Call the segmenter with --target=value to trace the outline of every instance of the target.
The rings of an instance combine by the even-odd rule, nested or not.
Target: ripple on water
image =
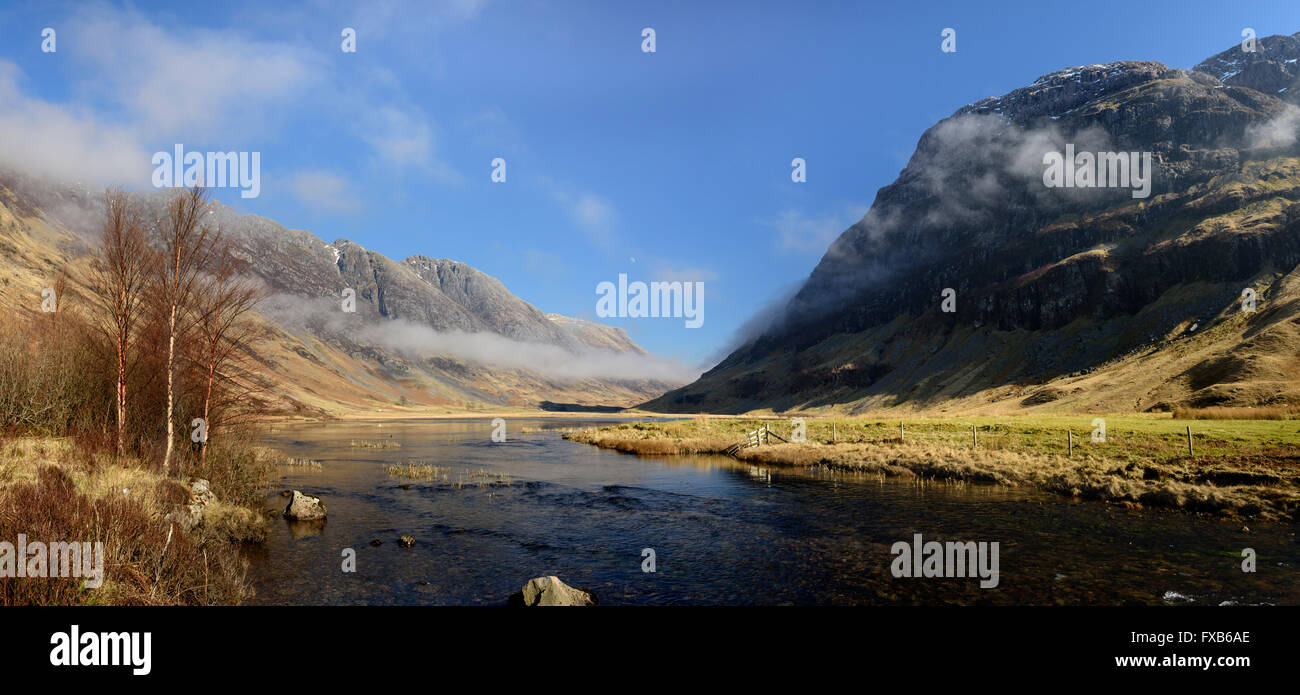
[[[497,604],[531,577],[550,574],[597,591],[604,604],[866,604],[893,603],[1128,604],[1218,605],[1226,602],[1300,604],[1299,557],[1293,527],[1254,523],[1249,534],[1230,523],[1157,510],[1123,510],[1096,503],[1080,503],[1027,490],[977,485],[894,482],[873,476],[752,466],[717,457],[635,457],[565,441],[553,432],[512,435],[507,443],[493,443],[490,419],[384,422],[400,449],[357,451],[348,442],[373,433],[373,423],[307,423],[284,426],[266,440],[289,455],[323,461],[321,469],[289,469],[281,486],[320,495],[329,509],[328,524],[309,535],[278,519],[265,546],[248,550],[258,603]],[[889,572],[892,545],[917,533],[929,540],[1000,542],[1000,581],[996,590],[980,590],[975,579],[897,579]],[[399,481],[387,475],[384,465],[419,460],[446,468],[449,481]],[[1254,574],[1240,571],[1240,551],[1253,547],[1262,559]],[[546,425],[562,428],[592,421],[511,421],[511,428]],[[357,572],[341,573],[340,556],[345,547],[356,551]],[[509,474],[509,482],[455,482],[479,474]],[[644,548],[655,549],[656,573],[642,572]],[[413,548],[397,547],[401,534],[416,538]],[[275,496],[267,506],[284,506]]]

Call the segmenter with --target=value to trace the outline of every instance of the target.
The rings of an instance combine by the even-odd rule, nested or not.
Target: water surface
[[[329,511],[323,527],[273,519],[269,542],[249,551],[258,604],[502,604],[530,578],[549,574],[596,592],[602,604],[860,604],[921,603],[1070,604],[1179,603],[1300,604],[1300,554],[1293,525],[1226,521],[1160,510],[1127,510],[1095,502],[1076,502],[1034,491],[981,485],[901,483],[871,476],[750,466],[724,457],[637,457],[566,441],[554,430],[593,425],[595,420],[510,419],[507,442],[491,442],[492,422],[482,419],[281,424],[266,441],[292,457],[319,460],[321,468],[287,468],[279,487],[321,496]],[[891,546],[919,532],[926,540],[999,542],[999,586],[981,590],[975,578],[893,578]],[[419,460],[443,467],[447,480],[409,481],[390,477],[384,465]],[[1249,546],[1259,557],[1255,574],[1241,571],[1241,551]],[[401,448],[354,448],[351,440],[398,442]],[[344,548],[355,550],[356,573],[342,572]],[[642,571],[644,548],[655,550],[655,573]],[[412,549],[397,546],[403,534],[417,539]],[[286,500],[274,495],[266,504],[281,510]]]

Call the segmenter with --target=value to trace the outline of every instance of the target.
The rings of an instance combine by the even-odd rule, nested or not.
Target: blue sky
[[[690,330],[680,318],[607,319],[652,352],[708,367],[751,314],[807,277],[833,237],[864,214],[879,188],[893,181],[925,129],[967,103],[1015,89],[1064,66],[1146,58],[1185,68],[1238,43],[1245,26],[1263,36],[1300,31],[1298,2],[808,2],[525,1],[461,0],[443,3],[219,3],[6,3],[0,6],[0,164],[43,168],[64,178],[147,188],[151,154],[182,142],[188,150],[261,151],[262,195],[248,200],[229,190],[214,193],[230,205],[333,240],[345,237],[398,260],[414,254],[456,259],[481,269],[542,310],[595,319],[596,285],[626,272],[630,280],[684,280],[705,282],[705,324]],[[957,53],[940,52],[943,28],[957,30]],[[357,52],[340,51],[342,28],[356,28]],[[41,30],[56,29],[57,52],[41,53]],[[792,158],[807,160],[807,182],[791,182]],[[492,183],[490,161],[505,158],[507,182]],[[656,53],[642,53],[641,30],[656,30]]]

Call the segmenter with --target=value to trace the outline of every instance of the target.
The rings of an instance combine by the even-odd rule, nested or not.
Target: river
[[[509,419],[506,442],[492,442],[490,419],[279,424],[264,440],[289,456],[320,461],[322,467],[286,467],[276,491],[294,489],[321,497],[329,512],[323,526],[273,519],[269,541],[248,551],[256,594],[252,604],[501,605],[531,577],[555,574],[568,584],[594,590],[602,605],[729,604],[1193,604],[1300,604],[1300,553],[1294,525],[1228,521],[1163,510],[1130,510],[1015,488],[945,483],[911,483],[831,472],[756,467],[722,457],[638,457],[565,441],[558,430],[600,424],[592,419]],[[979,577],[899,578],[891,574],[892,546],[920,534],[924,541],[998,543],[998,585],[981,589]],[[436,480],[405,480],[389,476],[384,466],[413,460],[443,467]],[[355,448],[352,441],[395,441],[401,448]],[[1256,572],[1242,571],[1242,551],[1256,552]],[[343,572],[346,548],[355,554],[355,572]],[[266,499],[268,508],[282,509],[287,502],[277,494]],[[398,547],[402,535],[415,537],[414,547]],[[653,550],[654,573],[648,569],[646,549]]]

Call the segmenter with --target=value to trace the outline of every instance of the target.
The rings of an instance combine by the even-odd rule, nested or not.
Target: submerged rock
[[[533,578],[523,586],[522,591],[512,595],[509,600],[509,605],[516,606],[593,606],[600,605],[594,592],[585,589],[568,586],[554,576]]]
[[[323,534],[327,523],[326,519],[322,518],[316,520],[304,521],[292,520],[286,519],[286,525],[292,538],[296,540],[302,538],[319,536]]]
[[[292,520],[307,521],[320,520],[326,518],[326,508],[319,498],[305,495],[296,490],[292,490],[292,499],[284,511],[284,517]]]

